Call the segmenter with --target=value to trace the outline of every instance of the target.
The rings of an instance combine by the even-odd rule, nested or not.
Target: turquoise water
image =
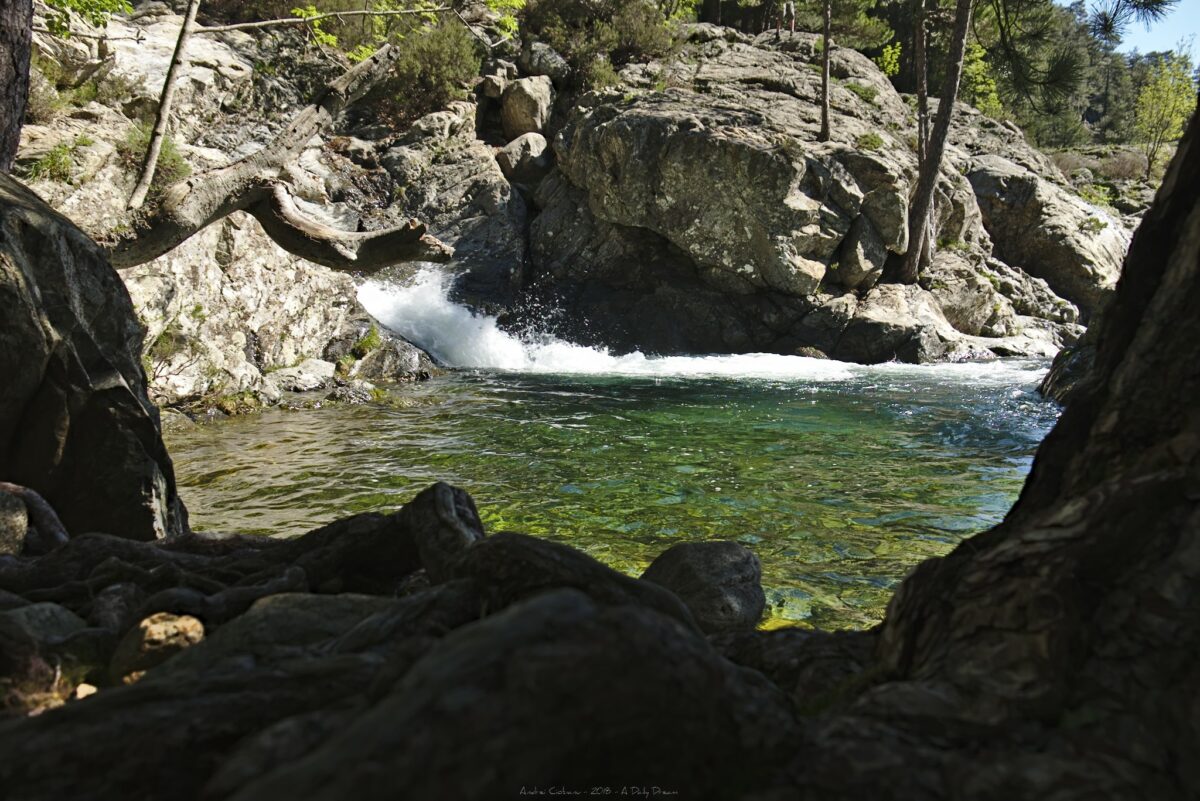
[[[635,574],[672,542],[728,538],[748,544],[762,559],[771,618],[829,628],[862,628],[879,621],[893,586],[917,561],[947,552],[962,538],[999,522],[1016,498],[1036,447],[1056,418],[1057,408],[1032,392],[1046,364],[1019,362],[966,365],[861,367],[786,357],[727,357],[723,359],[682,359],[661,375],[561,374],[468,369],[394,392],[389,403],[299,411],[279,410],[172,432],[168,441],[195,528],[291,536],[352,512],[394,509],[434,480],[447,480],[472,492],[488,529],[522,531],[566,541],[619,569]]]

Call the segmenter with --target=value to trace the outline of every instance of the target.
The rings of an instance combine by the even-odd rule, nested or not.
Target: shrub
[[[858,149],[874,151],[878,150],[883,146],[884,142],[881,136],[874,132],[869,132],[858,137],[857,142]]]
[[[481,62],[476,42],[464,26],[455,22],[447,22],[410,35],[395,45],[403,50],[389,79],[373,90],[369,99],[381,114],[398,123],[410,122],[428,113],[444,108],[449,101],[463,97],[465,84],[478,74]]]
[[[181,155],[173,138],[168,135],[163,141],[151,189],[152,193],[159,191],[191,174],[191,168]],[[146,122],[131,129],[124,142],[118,144],[117,151],[123,166],[131,172],[140,171],[152,133],[152,127]]]
[[[1091,183],[1082,185],[1078,189],[1078,194],[1085,200],[1093,205],[1106,206],[1111,206],[1113,201],[1113,197],[1109,188],[1102,184]]]
[[[74,148],[66,143],[62,143],[52,148],[48,153],[34,163],[29,170],[29,179],[34,180],[49,180],[69,183],[74,166],[73,153]]]
[[[898,75],[900,71],[902,48],[902,44],[898,41],[892,44],[884,46],[880,55],[875,59],[875,63],[887,77],[892,78]]]
[[[1102,177],[1109,180],[1132,180],[1137,179],[1145,175],[1147,166],[1145,154],[1130,151],[1119,151],[1101,161],[1095,171]]]
[[[357,341],[351,348],[351,353],[355,358],[360,359],[364,358],[373,351],[381,346],[382,340],[378,329],[373,323],[362,338]]]
[[[549,45],[564,57],[573,70],[574,81],[584,89],[615,82],[617,69],[629,63],[646,61],[667,54],[672,47],[672,38],[664,16],[658,8],[641,0],[537,0],[526,5],[521,15],[521,27],[526,38],[534,38]]]
[[[873,87],[867,86],[852,82],[847,82],[844,87],[852,92],[865,102],[873,105],[879,91]]]

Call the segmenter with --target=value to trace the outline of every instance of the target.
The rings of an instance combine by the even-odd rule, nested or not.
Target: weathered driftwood
[[[188,177],[166,188],[157,204],[138,220],[130,234],[117,240],[109,249],[110,260],[119,269],[139,265],[165,254],[207,226],[235,212],[244,211],[255,217],[274,241],[287,251],[334,269],[369,273],[398,262],[419,260],[446,261],[453,250],[428,234],[425,225],[415,220],[385,230],[353,232],[334,229],[302,213],[297,206],[283,177],[286,167],[302,154],[313,138],[329,130],[341,112],[360,99],[389,72],[399,52],[386,45],[369,58],[356,65],[328,85],[315,100],[299,112],[268,145],[234,163]]]

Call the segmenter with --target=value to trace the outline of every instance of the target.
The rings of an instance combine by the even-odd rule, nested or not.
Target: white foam
[[[403,283],[372,280],[361,286],[357,297],[366,309],[389,328],[428,351],[445,366],[540,373],[643,376],[684,378],[718,377],[816,381],[837,381],[874,376],[900,378],[934,377],[957,383],[985,382],[993,384],[1028,385],[1037,382],[1046,367],[1032,362],[1019,362],[924,365],[890,364],[867,367],[838,361],[763,353],[732,355],[648,357],[639,352],[616,356],[606,349],[581,346],[547,336],[518,337],[501,329],[495,318],[478,314],[448,299],[448,277],[435,268],[427,268]]]

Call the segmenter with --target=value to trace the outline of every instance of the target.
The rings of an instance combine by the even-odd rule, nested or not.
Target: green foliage
[[[874,15],[878,0],[833,0],[831,23],[832,37],[835,45],[863,49],[879,48],[894,38],[894,31],[885,20]],[[823,27],[823,3],[802,1],[797,4],[796,29],[819,32]],[[821,53],[822,42],[818,39],[816,52]]]
[[[191,168],[179,152],[178,147],[174,139],[169,134],[163,141],[150,193],[159,191],[191,174]],[[131,129],[125,140],[117,145],[117,152],[123,167],[130,172],[135,172],[141,169],[152,133],[152,128],[147,122]]]
[[[875,59],[875,63],[887,77],[892,78],[898,75],[900,71],[900,67],[902,51],[902,44],[898,41],[892,44],[884,46],[880,55]]]
[[[856,142],[857,146],[860,150],[877,151],[883,146],[884,141],[880,135],[874,132],[869,132],[858,137]]]
[[[1004,111],[998,92],[997,84],[986,58],[986,50],[977,43],[973,42],[968,45],[965,53],[960,92],[960,100],[974,106],[984,114],[994,118],[1003,117]]]
[[[378,329],[373,323],[362,338],[353,345],[350,352],[357,359],[362,359],[382,345],[382,339]]]
[[[1094,205],[1110,207],[1114,200],[1110,188],[1102,184],[1091,183],[1080,186],[1077,190],[1081,198]]]
[[[73,146],[63,143],[54,147],[42,157],[33,164],[29,171],[29,179],[34,180],[49,180],[69,183],[74,166],[73,155]]]
[[[1192,80],[1190,59],[1182,53],[1171,53],[1159,60],[1151,69],[1147,80],[1138,93],[1134,125],[1134,134],[1147,158],[1147,179],[1153,171],[1158,157],[1165,144],[1181,139],[1187,123],[1196,109],[1196,87]]]
[[[873,105],[879,91],[873,87],[863,85],[853,82],[847,82],[844,87],[852,92],[865,102]]]
[[[45,0],[50,12],[46,18],[47,27],[55,35],[65,37],[70,35],[69,24],[71,15],[76,14],[93,27],[102,27],[106,25],[108,17],[114,13],[128,13],[133,10],[129,0]]]
[[[337,36],[326,31],[323,27],[323,20],[309,22],[308,26],[316,42],[320,45],[335,47],[339,44]],[[290,11],[291,15],[304,19],[311,19],[325,13],[319,10],[312,4],[302,7],[293,7]]]
[[[403,52],[397,61],[391,77],[372,93],[372,98],[379,102],[381,112],[397,121],[411,121],[425,114],[442,109],[448,103],[463,96],[465,84],[478,74],[481,62],[477,42],[463,26],[454,20],[436,26],[422,29],[407,36],[397,45]]]
[[[644,61],[667,54],[673,45],[670,31],[663,13],[657,7],[638,0],[538,0],[527,5],[520,18],[524,37],[545,42],[561,54],[572,68],[574,82],[584,88],[611,85],[617,81],[616,70],[628,63]]]
[[[1084,233],[1096,234],[1108,227],[1106,222],[1096,217],[1089,217],[1078,224],[1078,229]]]
[[[526,4],[525,0],[486,0],[486,4],[489,10],[499,15],[496,25],[503,33],[509,36],[515,36],[519,28],[518,15]]]

